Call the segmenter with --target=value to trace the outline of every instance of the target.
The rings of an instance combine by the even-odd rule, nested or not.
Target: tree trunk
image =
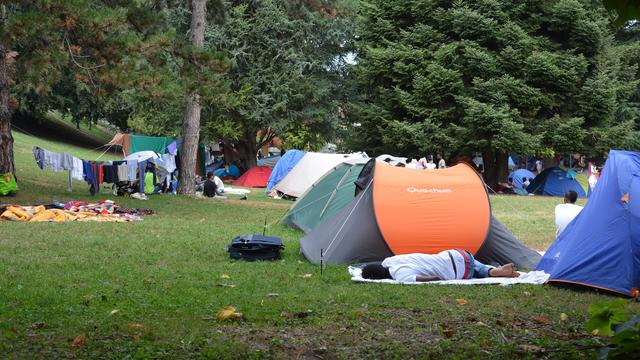
[[[15,171],[13,151],[13,139],[11,129],[11,112],[9,108],[9,86],[8,75],[7,50],[1,42],[0,44],[0,175],[10,172],[15,176]]]
[[[257,153],[258,149],[256,141],[256,132],[252,132],[251,130],[245,130],[244,136],[238,142],[238,148],[239,158],[240,164],[244,171],[248,170],[257,165]]]
[[[179,174],[179,186],[177,190],[180,194],[195,194],[195,175],[200,127],[200,120],[201,112],[200,97],[198,93],[194,91],[187,94],[187,104],[185,112],[182,135],[183,139],[179,154],[180,158],[181,168]],[[207,0],[192,0],[192,14],[190,30],[190,42],[195,47],[202,48],[204,45],[204,33],[206,25],[206,6]]]
[[[508,177],[508,155],[502,151],[484,150],[482,154],[484,166],[484,177],[485,181],[493,190],[497,190],[497,183]]]

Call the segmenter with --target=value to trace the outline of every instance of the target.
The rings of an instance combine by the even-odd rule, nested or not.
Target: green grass
[[[593,292],[580,292],[549,286],[473,286],[397,286],[351,283],[344,266],[329,266],[323,274],[299,254],[299,233],[276,223],[268,227],[268,233],[282,238],[286,246],[283,261],[263,263],[230,262],[225,247],[238,234],[261,232],[265,215],[270,223],[278,221],[291,203],[267,199],[260,190],[254,190],[247,200],[216,201],[175,196],[151,196],[148,201],[116,198],[124,207],[150,207],[158,212],[139,223],[0,223],[0,353],[10,358],[278,358],[503,358],[538,357],[583,358],[605,341],[590,335],[584,328],[589,304],[613,298]],[[113,198],[106,193],[91,198],[84,183],[75,182],[73,194],[66,191],[66,175],[40,171],[35,164],[30,148],[36,144],[54,151],[64,151],[91,159],[101,154],[15,133],[17,170],[21,190],[17,197],[1,199],[22,204],[72,199],[95,200]],[[529,245],[543,251],[553,240],[553,208],[561,199],[533,197],[492,196],[493,213]],[[241,321],[220,322],[213,320],[220,307],[232,305],[245,316]],[[536,345],[546,353],[526,352],[521,345]],[[72,340],[82,334],[87,340],[78,347],[72,347]],[[628,303],[629,310],[640,313],[639,303]],[[291,318],[280,316],[283,312],[298,315]],[[466,305],[459,305],[456,299],[467,299]],[[566,321],[559,320],[562,313],[569,315]]]

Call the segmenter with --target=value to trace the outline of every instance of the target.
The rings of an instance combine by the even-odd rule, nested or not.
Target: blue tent
[[[523,186],[523,178],[526,178],[530,180],[530,181],[535,178],[535,174],[530,171],[526,169],[518,169],[509,174],[509,177],[512,178],[512,183],[513,183],[515,187],[519,188]]]
[[[293,169],[297,163],[301,160],[305,153],[304,151],[296,150],[288,150],[276,164],[272,172],[267,185],[266,192],[269,193],[272,188]]]
[[[558,167],[554,167],[546,169],[536,176],[527,189],[528,192],[540,195],[555,196],[563,196],[568,190],[575,190],[579,198],[587,198],[584,190],[580,184],[575,178],[573,179],[569,176],[566,171]]]
[[[637,295],[637,290],[640,286],[640,153],[611,150],[598,184],[585,207],[560,235],[544,255],[536,270],[542,270],[550,274],[549,282],[580,284],[611,291],[630,296]],[[620,201],[626,193],[630,197],[628,202]]]

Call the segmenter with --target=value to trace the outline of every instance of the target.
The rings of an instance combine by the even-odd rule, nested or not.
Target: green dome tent
[[[355,191],[355,187],[354,182],[369,159],[367,158],[358,158],[356,159],[349,159],[334,167],[326,173],[318,180],[299,198],[290,209],[283,221],[284,224],[301,230],[308,234],[311,231],[317,226],[337,213],[347,204],[353,200]]]

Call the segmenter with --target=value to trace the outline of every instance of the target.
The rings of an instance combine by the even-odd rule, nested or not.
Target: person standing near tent
[[[446,164],[446,163],[441,153],[437,155],[438,161],[437,169],[443,169],[447,167]]]
[[[366,279],[391,279],[402,282],[424,282],[444,280],[454,280],[493,277],[519,277],[519,273],[515,271],[515,266],[511,263],[496,268],[481,263],[473,258],[471,254],[465,250],[455,249],[443,251],[437,254],[422,254],[418,253],[392,256],[387,258],[380,264],[368,264],[362,270],[362,277]]]
[[[565,193],[563,204],[556,205],[555,212],[556,236],[560,235],[564,230],[569,223],[580,213],[583,207],[575,204],[578,196],[576,192],[572,190],[570,190]]]
[[[543,168],[543,164],[541,159],[537,159],[535,163],[537,174],[540,174],[542,172]]]
[[[209,197],[219,196],[223,196],[223,193],[218,190],[217,187],[214,176],[213,172],[208,172],[207,175],[207,180],[204,182],[203,191],[204,196]]]

